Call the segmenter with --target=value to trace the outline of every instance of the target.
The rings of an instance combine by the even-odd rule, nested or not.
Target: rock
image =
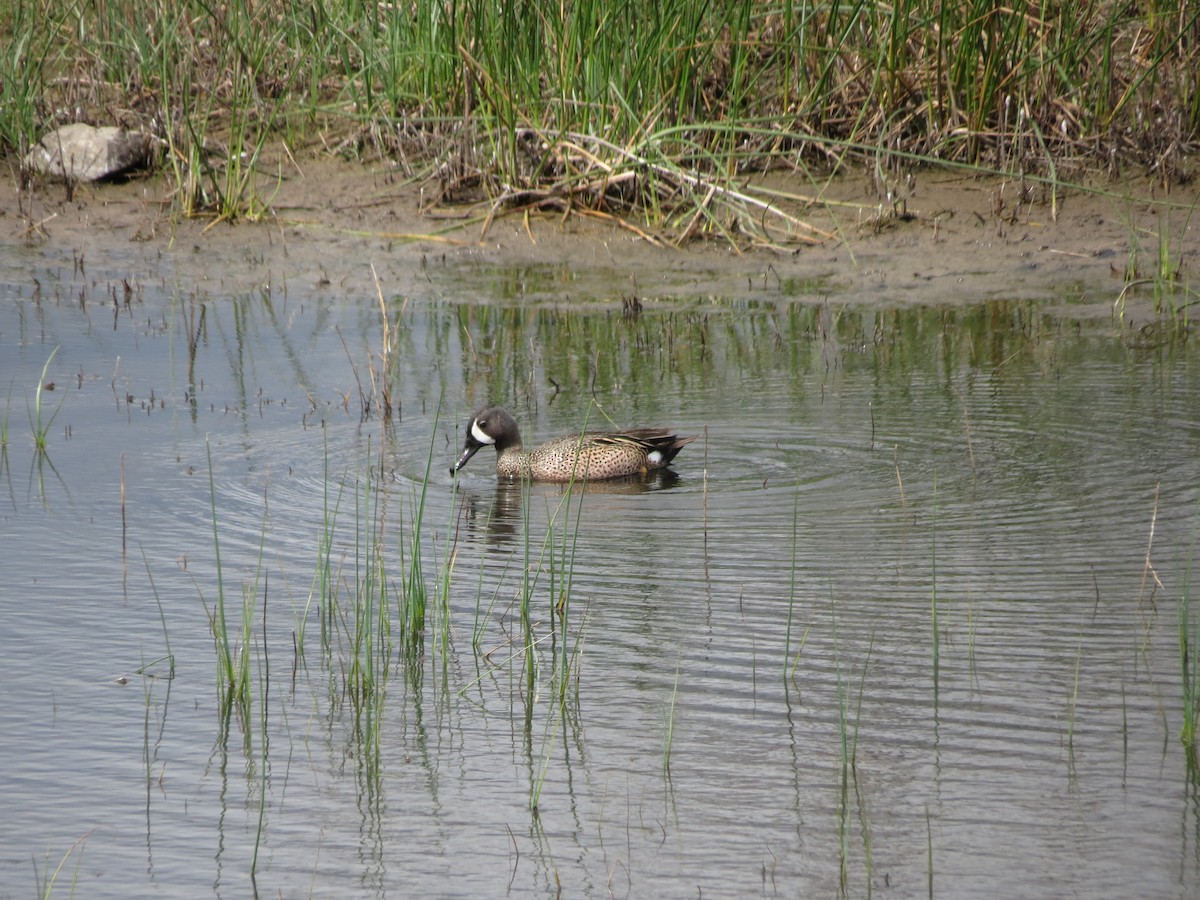
[[[38,144],[30,150],[24,161],[27,169],[72,181],[92,181],[148,165],[155,140],[150,135],[112,126],[96,127],[81,123],[64,126],[43,136]]]

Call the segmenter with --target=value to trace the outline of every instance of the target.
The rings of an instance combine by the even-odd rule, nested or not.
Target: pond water
[[[1106,312],[1062,294],[1040,300],[966,296],[956,308],[892,307],[796,277],[711,297],[699,283],[624,304],[612,270],[505,269],[446,260],[399,284],[386,273],[375,283],[290,285],[243,259],[236,278],[186,250],[162,253],[130,243],[83,263],[68,250],[7,247],[0,256],[0,347],[4,701],[0,713],[5,815],[0,816],[0,895],[165,896],[663,896],[1195,896],[1200,889],[1200,783],[1184,752],[1181,631],[1197,641],[1189,570],[1200,522],[1200,360],[1192,342],[1123,333]],[[509,407],[530,443],[588,427],[669,425],[699,437],[675,460],[676,478],[574,487],[497,485],[487,449],[450,477],[471,408],[489,400]],[[245,691],[226,704],[218,633]]]

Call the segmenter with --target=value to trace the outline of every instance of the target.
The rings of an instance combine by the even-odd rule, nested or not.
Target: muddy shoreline
[[[1162,246],[1185,277],[1200,243],[1193,190],[1178,188],[1169,197],[1149,182],[1057,191],[996,179],[984,180],[936,170],[920,171],[911,179],[901,214],[882,203],[865,177],[843,176],[825,184],[773,176],[771,187],[793,196],[821,197],[818,206],[792,203],[788,211],[837,237],[816,245],[739,251],[717,238],[692,241],[681,249],[653,245],[630,230],[584,216],[537,212],[501,214],[483,226],[487,205],[429,208],[430,185],[406,183],[392,165],[316,159],[298,163],[259,187],[272,212],[257,222],[215,223],[174,217],[166,179],[156,176],[78,187],[70,200],[63,185],[44,181],[21,193],[15,171],[0,184],[0,226],[7,241],[46,254],[95,260],[114,257],[115,248],[128,243],[134,256],[198,257],[200,277],[223,290],[244,290],[263,283],[307,282],[344,290],[373,290],[372,264],[386,294],[419,295],[433,284],[430,268],[474,272],[537,269],[545,275],[505,289],[533,299],[621,301],[621,297],[788,296],[804,302],[878,302],[881,306],[958,304],[996,299],[1062,299],[1078,315],[1110,315],[1134,260],[1142,277],[1151,277]],[[1127,298],[1126,310],[1135,318],[1149,316],[1148,289]],[[486,300],[488,279],[482,280],[480,300]]]

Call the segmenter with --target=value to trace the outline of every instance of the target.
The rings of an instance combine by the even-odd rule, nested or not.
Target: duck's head
[[[489,445],[495,446],[498,453],[509,448],[521,449],[521,441],[516,420],[504,409],[496,405],[478,410],[468,421],[463,450],[459,458],[451,470],[451,475],[460,470],[480,448]]]

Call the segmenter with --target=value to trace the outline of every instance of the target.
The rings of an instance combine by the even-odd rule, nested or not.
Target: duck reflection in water
[[[457,490],[461,498],[462,525],[469,538],[497,547],[515,543],[520,536],[525,519],[523,506],[527,494],[531,499],[544,498],[549,502],[567,492],[577,495],[630,495],[672,488],[681,481],[679,474],[664,468],[645,477],[635,476],[591,482],[559,483],[533,483],[519,480],[499,479],[491,490],[481,491],[459,483]]]

